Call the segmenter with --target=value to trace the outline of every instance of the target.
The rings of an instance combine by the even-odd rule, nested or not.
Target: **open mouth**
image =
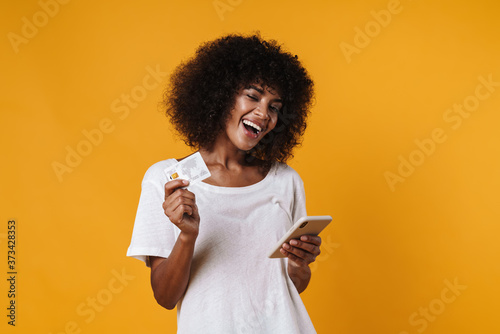
[[[253,133],[256,137],[262,130],[262,128],[256,124],[250,121],[245,119],[243,122],[244,127],[246,128],[248,132]]]

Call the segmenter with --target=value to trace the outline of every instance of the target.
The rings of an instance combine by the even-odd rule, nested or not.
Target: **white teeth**
[[[260,132],[261,131],[262,131],[261,127],[260,127],[252,122],[248,120],[243,120],[243,123],[256,129]]]

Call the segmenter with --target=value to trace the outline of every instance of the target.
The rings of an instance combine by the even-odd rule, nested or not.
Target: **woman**
[[[304,236],[283,245],[280,251],[287,257],[282,259],[268,259],[266,254],[278,239],[301,217],[306,215],[303,183],[298,174],[285,164],[304,132],[313,94],[313,82],[296,57],[282,50],[276,42],[262,40],[260,36],[229,35],[200,46],[194,57],[179,66],[171,77],[164,101],[167,116],[189,146],[198,150],[211,173],[210,177],[191,186],[184,180],[167,181],[164,170],[181,160],[170,159],[159,162],[150,167],[145,175],[131,243],[127,255],[141,259],[151,268],[151,283],[157,302],[168,310],[177,306],[178,333],[316,333],[299,295],[308,285],[311,275],[309,266],[320,252],[321,238],[313,236]]]

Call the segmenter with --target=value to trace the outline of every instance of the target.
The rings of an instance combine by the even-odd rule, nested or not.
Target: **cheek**
[[[237,126],[239,122],[239,118],[238,113],[236,109],[232,109],[230,112],[230,113],[226,120],[226,130],[229,128]]]
[[[273,130],[276,126],[278,118],[278,116],[279,115],[275,114],[273,115],[272,115],[270,120],[268,124],[267,132],[269,132]]]

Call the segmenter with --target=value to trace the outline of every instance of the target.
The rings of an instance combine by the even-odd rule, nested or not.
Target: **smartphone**
[[[299,219],[279,241],[275,245],[269,253],[268,256],[270,258],[282,258],[286,257],[280,252],[280,250],[283,244],[293,239],[299,239],[303,235],[318,235],[332,220],[332,216],[306,216]]]

